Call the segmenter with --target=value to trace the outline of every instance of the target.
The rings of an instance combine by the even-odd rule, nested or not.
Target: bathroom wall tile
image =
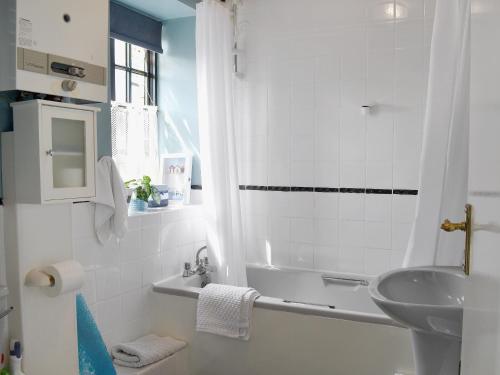
[[[393,166],[392,162],[368,162],[366,168],[366,186],[370,188],[383,189],[391,189],[393,185]]]
[[[140,250],[142,245],[141,230],[129,230],[125,235],[120,241],[119,245],[120,257],[122,261],[129,261],[134,259],[138,259],[141,255],[140,254]]]
[[[262,238],[267,238],[270,229],[270,225],[268,225],[268,221],[272,221],[275,217],[268,217],[264,215],[248,215],[244,217],[244,225],[245,231],[244,235],[249,237]],[[278,219],[281,217],[276,217]]]
[[[267,263],[266,250],[267,248],[265,239],[251,238],[246,240],[246,252],[247,250],[246,257],[247,263],[254,264],[260,264],[262,265]]]
[[[142,288],[142,264],[141,260],[131,261],[133,262],[122,263],[120,267],[121,269],[121,292],[127,292],[133,290]]]
[[[339,195],[339,218],[342,220],[364,220],[365,200],[365,194],[343,193]]]
[[[316,219],[314,222],[314,228],[315,244],[323,246],[333,246],[338,244],[339,240],[339,236],[338,221],[329,219]]]
[[[275,266],[290,266],[290,242],[286,241],[276,240],[271,239],[266,242],[266,262],[271,264]],[[269,256],[271,260],[269,263]]]
[[[117,264],[117,266],[98,269],[96,272],[96,278],[97,300],[100,301],[106,300],[119,295],[121,291],[121,277],[120,268]]]
[[[74,252],[76,260],[81,263],[85,270],[94,269],[98,269],[96,268],[111,266],[119,263],[120,255],[117,241],[113,238],[104,245],[98,243],[97,239],[94,235],[93,237],[89,237],[77,239],[73,239]]]
[[[97,299],[96,294],[96,285],[95,272],[93,271],[86,271],[85,274],[85,279],[84,284],[82,288],[82,293],[88,305],[91,305],[95,303]]]
[[[317,270],[336,270],[338,267],[339,257],[339,253],[338,248],[331,246],[314,246],[314,268]]]
[[[393,22],[388,22],[386,23],[370,24],[367,28],[367,46],[369,50],[393,50],[395,43],[395,27]]]
[[[341,119],[340,132],[340,154],[341,160],[350,161],[358,161],[365,160],[365,127],[363,118],[361,117],[359,109],[363,102],[362,101],[357,103],[356,109],[351,111],[343,110]]]
[[[141,216],[141,222],[142,228],[146,228],[154,226],[159,226],[161,223],[161,219],[162,219],[161,215],[155,214],[145,214]]]
[[[404,3],[384,4],[371,1],[315,1],[305,14],[299,1],[291,3],[284,13],[277,1],[269,0],[260,12],[249,12],[241,17],[250,19],[246,43],[247,60],[253,64],[247,80],[253,85],[237,92],[243,106],[238,124],[241,149],[245,149],[240,175],[244,184],[252,185],[400,189],[417,189],[429,55],[429,46],[435,0],[414,0]],[[406,224],[413,221],[415,196],[394,196],[390,195],[298,192],[242,192],[245,215],[257,215],[259,223],[245,224],[247,244],[253,246],[248,257],[259,263],[269,262],[269,248],[274,248],[274,263],[279,252],[280,263],[296,264],[296,243],[305,243],[314,247],[313,255],[336,270],[374,273],[386,267],[380,263],[368,264],[374,256],[364,254],[375,247],[385,250],[403,246],[407,235],[394,235],[397,223]],[[280,239],[279,220],[272,217],[290,218],[290,238],[293,244]],[[334,234],[319,229],[321,218],[336,221],[335,239],[328,238]],[[278,14],[284,19],[279,33],[275,28],[275,18]],[[267,150],[266,167],[258,167],[260,158]],[[372,105],[369,114],[361,115],[361,105]],[[254,132],[253,127],[265,122],[266,131]],[[312,241],[306,230],[313,220]],[[301,8],[301,23],[293,22]],[[397,263],[391,249],[389,264]],[[250,153],[259,149],[267,149],[256,155]],[[326,249],[338,249],[332,256]]]
[[[269,217],[268,226],[268,230],[269,238],[277,240],[288,241],[290,240],[290,219],[287,217],[279,217],[274,216]]]
[[[160,226],[152,226],[148,227],[142,229],[141,234],[141,238],[142,244],[141,242],[140,256],[148,256],[153,255],[160,252]],[[182,236],[183,232],[177,232],[177,238],[180,238]],[[178,241],[174,243],[179,243]]]
[[[160,281],[162,278],[162,273],[161,256],[162,255],[159,254],[143,259],[142,264],[142,286],[150,286],[152,283]]]
[[[340,187],[363,188],[366,186],[366,162],[355,162],[357,161],[350,162],[344,161],[346,162],[341,162],[340,169]]]
[[[365,244],[365,233],[364,229],[365,223],[362,221],[340,221],[339,232],[339,241],[341,248],[346,246],[349,247],[363,247]]]
[[[365,200],[365,220],[368,221],[387,222],[391,222],[391,208],[393,199],[393,195],[387,194],[388,195],[371,194],[367,194]]]
[[[314,193],[314,218],[338,219],[339,215],[339,194],[335,193]]]
[[[365,245],[366,247],[382,249],[391,249],[391,222],[365,222]]]
[[[87,237],[91,237],[95,235],[94,222],[93,220],[95,212],[95,206],[90,203],[81,203],[77,204],[72,204],[72,228],[73,238],[78,239]]]
[[[312,218],[314,215],[314,192],[290,192],[290,209],[290,216],[293,217]]]
[[[392,250],[402,251],[406,250],[412,227],[412,223],[401,223],[393,222],[392,227],[393,227],[392,232]]]
[[[244,194],[246,198],[245,200],[246,204],[246,212],[249,214],[257,214],[266,215],[268,210],[268,201],[267,192],[263,191],[245,191]]]
[[[314,185],[317,187],[339,187],[339,165],[338,161],[326,161],[328,162],[317,161],[314,165]]]
[[[291,245],[291,262],[290,262],[293,267],[305,268],[312,269],[314,266],[314,249],[312,245],[309,244],[293,243]]]
[[[291,194],[289,192],[271,191],[267,192],[269,199],[269,210],[268,214],[271,216],[282,216],[286,217],[290,215]]]
[[[392,114],[382,113],[383,108],[379,108],[379,113],[368,118],[367,119],[367,161],[393,161],[393,141],[394,127]]]
[[[144,307],[146,303],[145,296],[142,290],[143,289],[139,289],[122,295],[122,312],[123,322],[128,322],[138,320],[143,318]]]
[[[398,163],[397,161],[394,165],[394,178],[393,176],[394,184],[394,188],[399,189],[418,189],[418,182],[419,162],[416,160],[412,161]]]
[[[345,272],[361,274],[364,273],[364,248],[356,247],[340,246],[339,256],[338,269],[341,272]]]
[[[320,119],[321,114],[317,114],[316,122],[317,120],[315,143],[314,148],[315,160],[322,161],[334,161],[340,159],[339,150],[338,118],[334,123],[326,123],[327,120]]]
[[[291,139],[291,151],[292,149],[291,156],[291,161],[314,161],[314,138],[313,134],[310,135],[293,135]]]
[[[403,262],[405,257],[405,251],[392,251],[391,254],[391,269],[401,268],[403,266]]]
[[[291,164],[291,186],[308,187],[314,187],[314,163],[311,161],[296,161]]]
[[[104,335],[109,334],[113,335],[114,334],[116,335],[118,330],[120,329],[122,312],[121,297],[116,297],[100,302],[98,302],[96,306],[97,314],[98,325],[101,331]]]
[[[417,196],[405,195],[394,195],[392,199],[392,215],[395,222],[405,223],[409,223],[413,222],[415,215]]]
[[[291,241],[295,242],[308,243],[313,243],[318,238],[315,238],[313,219],[311,218],[292,218],[291,221]]]
[[[421,18],[419,19],[409,19],[396,22],[396,47],[399,48],[420,47],[423,43],[423,31],[424,33],[423,24],[423,19]],[[422,9],[417,11],[423,14],[423,6]]]
[[[381,274],[390,270],[391,266],[391,251],[387,250],[373,249],[366,249],[364,261],[365,265],[365,273],[369,275],[377,275]]]

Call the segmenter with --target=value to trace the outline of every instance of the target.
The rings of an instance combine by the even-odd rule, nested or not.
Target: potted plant
[[[156,187],[151,184],[151,178],[148,176],[143,176],[143,179],[138,179],[130,180],[125,182],[125,188],[134,190],[130,203],[130,209],[134,211],[141,212],[145,211],[148,207],[148,203],[150,199],[158,203],[159,203],[160,199],[159,193]]]

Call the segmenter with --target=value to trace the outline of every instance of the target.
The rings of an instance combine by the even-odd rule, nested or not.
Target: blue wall
[[[159,120],[159,134],[160,153],[172,153],[188,151],[193,154],[193,168],[192,185],[201,185],[197,107],[196,60],[195,26],[196,24],[195,17],[187,17],[165,21],[163,31],[163,45],[164,53],[159,57],[158,92]]]

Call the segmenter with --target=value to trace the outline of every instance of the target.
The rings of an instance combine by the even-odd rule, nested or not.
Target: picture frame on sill
[[[174,153],[170,154],[162,154],[160,158],[160,180],[162,185],[167,185],[169,193],[169,204],[189,204],[190,202],[191,181],[192,169],[192,155],[188,153]]]

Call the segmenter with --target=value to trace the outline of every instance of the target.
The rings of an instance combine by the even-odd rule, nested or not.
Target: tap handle
[[[191,270],[191,263],[189,262],[185,262],[184,265],[184,270],[188,271]]]

